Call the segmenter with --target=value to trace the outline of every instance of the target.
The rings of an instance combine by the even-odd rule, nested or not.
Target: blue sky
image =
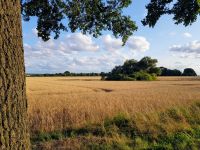
[[[151,28],[142,26],[141,21],[144,17],[146,12],[145,6],[148,1],[134,0],[131,6],[124,11],[124,14],[129,14],[138,26],[138,30],[134,34],[127,42],[126,46],[122,47],[121,39],[115,39],[110,32],[104,32],[103,36],[96,39],[88,35],[84,35],[78,32],[73,34],[65,32],[62,33],[59,39],[55,40],[51,40],[47,42],[43,42],[40,38],[37,37],[36,24],[36,19],[32,18],[30,22],[23,22],[23,31],[25,55],[26,71],[28,73],[48,73],[63,72],[67,70],[71,72],[102,72],[100,71],[109,72],[114,66],[123,64],[126,59],[136,59],[138,60],[145,56],[150,56],[153,58],[157,58],[159,62],[157,66],[164,66],[172,69],[176,68],[182,70],[188,67],[194,68],[197,73],[200,74],[200,40],[199,38],[200,32],[199,28],[200,24],[199,20],[189,27],[185,27],[182,25],[176,25],[173,23],[172,16],[163,16],[159,21],[154,28]]]

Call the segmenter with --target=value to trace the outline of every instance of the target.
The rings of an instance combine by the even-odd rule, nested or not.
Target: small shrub
[[[150,74],[144,71],[141,71],[137,72],[131,75],[133,76],[130,77],[134,77],[136,80],[143,81],[149,81],[156,80],[156,76],[154,74]]]

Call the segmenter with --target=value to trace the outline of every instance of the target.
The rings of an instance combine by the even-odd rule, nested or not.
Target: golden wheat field
[[[99,77],[27,77],[27,92],[29,104],[28,110],[30,123],[31,132],[40,131],[48,131],[61,130],[70,127],[78,127],[87,123],[98,123],[103,121],[107,117],[111,117],[118,113],[125,113],[132,117],[139,116],[138,120],[142,119],[143,120],[148,119],[149,114],[155,114],[168,108],[180,106],[186,106],[196,101],[200,101],[200,81],[199,77],[194,78],[192,77],[166,77],[160,78],[156,81],[101,81]],[[157,118],[151,117],[151,121],[156,121]]]

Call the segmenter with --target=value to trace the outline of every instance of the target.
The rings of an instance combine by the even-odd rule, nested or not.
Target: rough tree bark
[[[17,149],[18,150],[25,150],[29,149],[30,144],[29,139],[27,119],[27,104],[25,84],[24,54],[22,40],[21,14],[20,0],[0,0],[0,149],[13,150]]]

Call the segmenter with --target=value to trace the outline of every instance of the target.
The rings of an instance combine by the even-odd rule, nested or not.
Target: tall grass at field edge
[[[53,140],[62,140],[83,137],[90,139],[97,137],[104,140],[97,141],[89,140],[85,143],[80,146],[86,149],[98,149],[118,150],[141,149],[166,149],[177,150],[181,149],[186,150],[190,149],[192,150],[196,150],[200,149],[200,102],[196,102],[188,107],[174,107],[162,112],[158,113],[157,118],[159,118],[159,122],[152,124],[150,122],[143,120],[143,123],[146,128],[142,129],[138,125],[133,118],[123,113],[118,114],[112,118],[106,118],[102,124],[88,124],[81,128],[69,128],[62,131],[58,131],[46,133],[42,132],[40,133],[36,133],[32,135],[32,141],[33,145],[39,143],[45,142]]]

